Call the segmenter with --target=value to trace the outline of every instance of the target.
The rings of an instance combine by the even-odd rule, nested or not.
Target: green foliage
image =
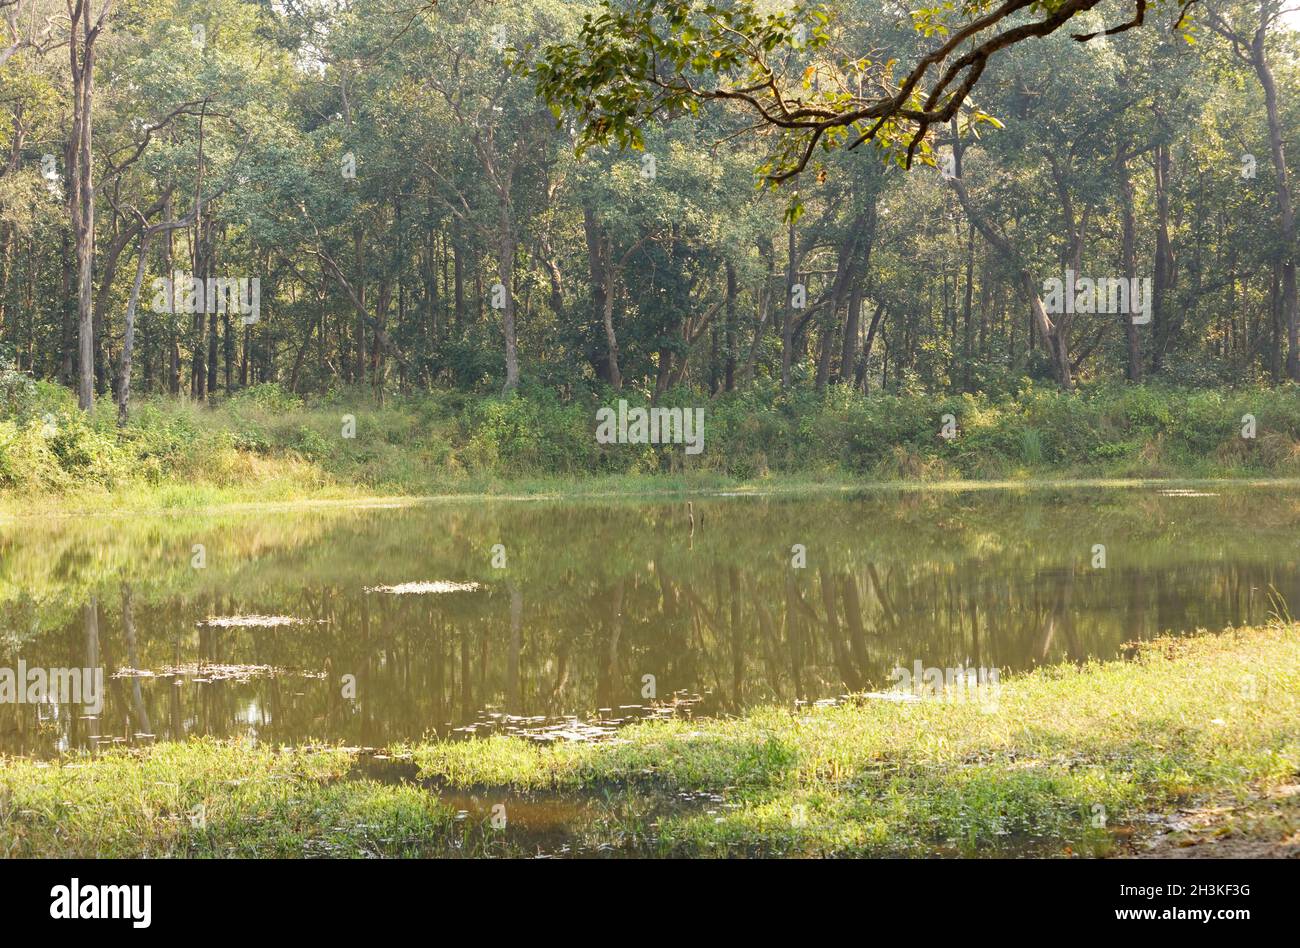
[[[119,488],[134,482],[250,486],[270,478],[305,479],[285,485],[295,494],[329,485],[365,492],[432,493],[487,481],[696,472],[744,481],[777,475],[921,480],[1036,477],[1289,476],[1300,475],[1300,388],[1209,391],[1150,386],[1094,385],[1072,394],[1025,385],[1017,395],[862,394],[843,387],[786,392],[764,383],[703,402],[686,389],[670,390],[656,404],[660,407],[704,408],[704,450],[690,457],[681,445],[598,444],[595,409],[626,399],[631,407],[651,405],[644,396],[628,391],[565,401],[544,387],[505,397],[446,392],[390,398],[381,409],[366,390],[339,389],[323,399],[300,399],[273,385],[260,386],[211,408],[165,399],[145,399],[128,427],[118,430],[108,409],[86,418],[69,405],[33,418],[30,400],[0,416],[0,486],[21,493],[64,492],[80,488]],[[941,437],[944,415],[954,416],[958,436]],[[1243,438],[1244,416],[1255,416],[1256,438]],[[355,418],[355,438],[343,436],[346,415]]]
[[[0,370],[0,415],[26,421],[33,414],[37,401],[37,393],[36,384],[28,374],[16,370],[10,366],[2,366]]]
[[[459,427],[466,440],[464,455],[468,468],[477,471],[491,471],[505,475],[531,473],[573,474],[592,469],[598,446],[593,437],[594,425],[586,408],[577,404],[563,405],[550,392],[538,391],[526,397],[483,398],[470,406],[459,418]]]
[[[304,406],[302,398],[286,390],[278,383],[258,383],[235,394],[230,400],[231,406],[252,405],[265,412],[276,413],[298,411]]]

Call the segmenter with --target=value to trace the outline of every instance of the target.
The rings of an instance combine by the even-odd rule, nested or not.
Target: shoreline
[[[205,515],[345,509],[386,509],[445,503],[616,500],[729,497],[774,497],[794,495],[833,495],[867,491],[907,493],[932,492],[1094,490],[1223,486],[1234,489],[1300,488],[1300,478],[1246,476],[1102,477],[1053,476],[1018,478],[948,480],[820,478],[796,475],[729,481],[713,476],[685,479],[672,475],[609,475],[578,479],[524,478],[500,482],[499,489],[486,489],[477,481],[464,489],[426,493],[359,493],[354,496],[330,496],[336,488],[268,501],[242,499],[245,491],[210,487],[217,496],[207,503],[159,503],[157,498],[184,487],[176,483],[147,488],[141,493],[133,490],[28,496],[0,495],[0,524],[78,517]]]
[[[1052,666],[1004,679],[994,711],[975,703],[854,701],[826,707],[757,707],[735,717],[629,724],[616,739],[540,746],[517,737],[415,742],[363,755],[362,749],[305,744],[284,749],[204,738],[94,754],[82,751],[55,762],[0,757],[0,850],[22,856],[359,856],[536,855],[543,841],[580,853],[653,856],[1123,856],[1228,842],[1278,856],[1292,851],[1300,829],[1300,734],[1300,624],[1276,624],[1158,640],[1141,646],[1133,660]],[[1243,697],[1242,676],[1257,677],[1258,697]],[[514,813],[514,821],[495,826],[493,816]]]

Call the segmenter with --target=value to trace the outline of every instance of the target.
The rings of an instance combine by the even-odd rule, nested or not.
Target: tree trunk
[[[1116,169],[1118,175],[1122,225],[1121,265],[1125,278],[1130,281],[1130,287],[1136,274],[1136,227],[1133,184],[1124,154],[1128,145],[1127,140],[1121,140],[1117,146]],[[1130,314],[1124,314],[1128,361],[1127,370],[1127,380],[1139,384],[1142,380],[1142,363],[1138,328]]]
[[[885,307],[884,303],[879,303],[871,319],[854,379],[854,387],[866,392],[867,378],[867,372],[875,338],[885,313]]]
[[[729,392],[734,391],[735,385],[737,335],[736,330],[736,315],[737,275],[733,264],[729,260],[726,265],[726,322],[724,334],[724,391]]]
[[[974,358],[974,337],[972,317],[973,309],[973,288],[975,233],[975,226],[969,223],[968,227],[963,310],[963,358],[964,364],[962,374],[964,388],[968,391],[972,390],[974,382],[973,368]]]
[[[71,22],[69,47],[73,92],[72,148],[73,165],[69,170],[72,194],[72,222],[77,274],[79,407],[87,413],[93,409],[95,372],[94,355],[93,290],[94,234],[93,145],[93,108],[95,45],[108,7],[103,8],[100,22],[92,24],[92,0],[86,0],[73,11],[81,14]]]
[[[616,275],[612,260],[612,238],[606,236],[603,241],[601,253],[604,259],[603,270],[605,274],[606,284],[602,291],[603,303],[603,327],[605,332],[607,357],[606,374],[610,385],[616,391],[621,390],[622,378],[619,363],[619,349],[613,321],[613,313],[616,291],[615,279]]]
[[[606,255],[605,240],[594,210],[585,203],[583,209],[583,222],[588,261],[588,268],[595,321],[605,324],[607,319],[611,320],[605,330],[606,344],[604,358],[600,358],[600,352],[597,347],[588,357],[598,379],[612,385],[611,366],[617,362],[611,342],[612,313],[607,317],[607,303],[611,287],[611,281],[606,271],[610,263]]]
[[[860,328],[862,297],[861,281],[854,279],[849,294],[846,318],[843,333],[839,369],[837,378],[841,383],[849,381],[856,367],[858,339]]]
[[[519,384],[519,371],[513,283],[514,258],[516,243],[510,204],[502,198],[499,202],[499,231],[498,278],[504,289],[504,304],[502,314],[502,325],[505,349],[505,380],[502,393],[508,394],[515,391]]]
[[[60,381],[72,388],[76,384],[75,371],[77,341],[76,336],[76,316],[75,309],[72,305],[72,287],[74,279],[70,255],[70,232],[65,230],[62,237],[60,262],[61,266],[60,306],[61,314],[61,354],[59,375]]]
[[[1174,330],[1168,304],[1171,290],[1175,280],[1175,263],[1169,231],[1169,177],[1171,166],[1169,146],[1163,142],[1156,146],[1154,154],[1154,181],[1156,200],[1156,246],[1153,281],[1153,344],[1152,371],[1158,373],[1162,370],[1167,349],[1173,340]]]
[[[968,218],[996,251],[1016,273],[1017,282],[1029,307],[1031,323],[1048,349],[1053,379],[1066,390],[1073,388],[1073,376],[1069,356],[1067,333],[1068,326],[1063,319],[1059,324],[1053,322],[1048,315],[1032,276],[1024,266],[1009,241],[994,228],[973,206],[962,179],[954,175],[949,180]]]
[[[146,266],[149,237],[148,230],[143,230],[140,239],[137,267],[125,317],[123,344],[118,371],[117,398],[118,402],[117,421],[118,427],[127,425],[133,350],[135,330],[135,320],[140,292]]]
[[[1277,195],[1280,214],[1280,231],[1282,248],[1281,273],[1281,315],[1288,335],[1287,374],[1292,381],[1300,381],[1300,314],[1298,310],[1296,250],[1297,240],[1294,208],[1290,191],[1276,85],[1265,47],[1266,28],[1262,25],[1255,34],[1252,44],[1252,62],[1264,93],[1271,154],[1277,180]]]

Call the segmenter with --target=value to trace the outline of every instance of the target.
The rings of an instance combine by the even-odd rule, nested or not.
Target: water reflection
[[[733,497],[674,503],[463,503],[408,508],[13,526],[0,533],[0,667],[105,668],[103,714],[91,717],[78,705],[0,703],[0,753],[48,755],[65,749],[209,735],[286,742],[329,739],[372,747],[427,734],[483,733],[502,721],[620,720],[656,712],[654,705],[699,695],[692,714],[734,713],[754,704],[816,699],[883,687],[897,665],[1027,668],[1039,663],[1119,655],[1124,642],[1156,634],[1261,621],[1270,610],[1269,589],[1284,601],[1300,602],[1293,538],[1300,507],[1291,491],[1239,488],[1208,496],[1146,490],[865,494],[804,499]],[[793,544],[807,547],[806,568],[791,568]],[[191,568],[192,547],[205,544],[207,568]],[[494,544],[506,546],[507,568],[492,568]],[[1094,545],[1106,546],[1106,569],[1092,568]]]

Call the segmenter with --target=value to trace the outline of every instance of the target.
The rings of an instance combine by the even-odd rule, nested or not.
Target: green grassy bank
[[[274,385],[261,385],[202,406],[166,397],[140,399],[122,431],[106,398],[89,418],[76,411],[69,391],[7,372],[0,381],[0,504],[5,509],[195,508],[224,504],[456,494],[598,493],[892,481],[1300,477],[1300,386],[1223,391],[1137,387],[1096,387],[1069,394],[1026,387],[1012,397],[785,392],[760,387],[708,400],[684,391],[668,393],[661,405],[705,407],[704,450],[691,457],[678,448],[596,443],[595,408],[618,400],[614,395],[563,400],[542,389],[507,398],[453,393],[389,396],[381,408],[367,389],[304,400]],[[955,438],[941,437],[945,415],[953,416]],[[1241,436],[1246,415],[1254,417],[1254,438]],[[634,393],[622,393],[635,405],[646,400]]]
[[[1249,804],[1252,818],[1219,823],[1205,832],[1217,840],[1255,834],[1264,845],[1293,837],[1300,828],[1300,795],[1267,796],[1300,780],[1300,625],[1279,625],[1151,643],[1129,661],[1049,668],[1003,681],[994,703],[932,700],[902,703],[865,699],[832,707],[757,710],[735,719],[644,723],[622,730],[619,740],[543,747],[512,737],[392,748],[378,760],[348,748],[274,749],[206,740],[48,762],[0,761],[0,854],[23,856],[194,855],[529,855],[560,843],[587,851],[663,855],[907,855],[1023,853],[1119,855],[1139,850],[1160,825],[1148,817],[1211,801],[1230,814]],[[506,826],[493,829],[491,817],[498,804]]]

